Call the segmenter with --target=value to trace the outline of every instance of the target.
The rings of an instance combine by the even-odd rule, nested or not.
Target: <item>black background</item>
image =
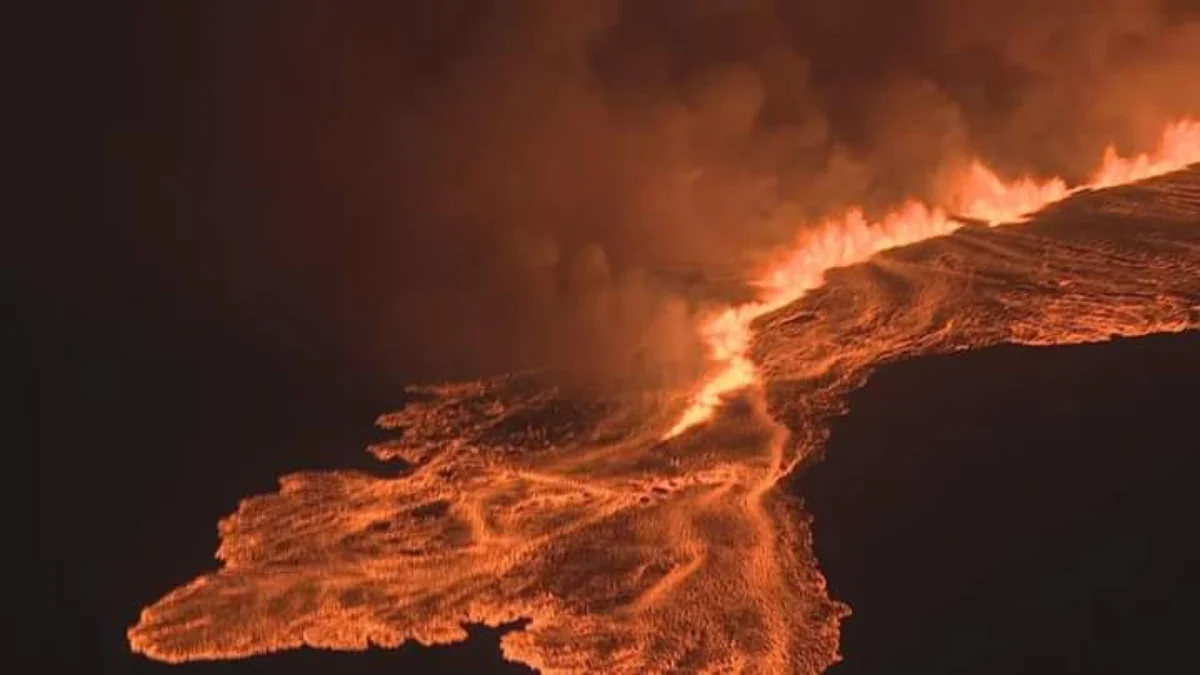
[[[843,626],[842,649],[848,660],[833,673],[1119,673],[1170,672],[1189,662],[1198,593],[1193,577],[1197,556],[1192,524],[1198,513],[1194,487],[1200,474],[1195,417],[1195,383],[1200,375],[1200,334],[1184,333],[1089,345],[1043,348],[1005,346],[887,366],[851,398],[851,413],[836,423],[825,460],[800,473],[793,486],[815,514],[815,547],[834,596],[851,604],[854,613]]]

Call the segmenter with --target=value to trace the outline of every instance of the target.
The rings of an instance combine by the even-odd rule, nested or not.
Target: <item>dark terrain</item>
[[[1174,672],[1193,658],[1190,637],[1199,625],[1194,610],[1200,595],[1192,579],[1195,557],[1196,480],[1200,478],[1194,386],[1200,379],[1200,333],[1185,333],[1081,346],[1042,348],[1002,346],[964,354],[920,359],[883,368],[850,399],[851,413],[836,422],[825,460],[803,471],[793,484],[815,516],[816,551],[834,596],[854,607],[841,632],[844,662],[831,673],[1119,673]]]

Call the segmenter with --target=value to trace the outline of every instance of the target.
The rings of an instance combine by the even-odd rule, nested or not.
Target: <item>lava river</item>
[[[850,609],[829,596],[813,552],[808,516],[777,484],[806,459],[819,455],[832,417],[845,412],[847,395],[884,362],[1008,342],[1048,346],[1195,328],[1200,324],[1200,167],[1121,187],[1070,192],[1026,222],[996,227],[970,225],[827,271],[805,292],[756,315],[743,345],[758,385],[725,390],[711,419],[670,434],[693,398],[689,392],[582,392],[549,385],[533,374],[415,389],[406,408],[379,418],[397,437],[370,449],[380,460],[405,467],[389,477],[331,471],[284,476],[278,492],[247,499],[220,524],[220,569],[189,582],[146,609],[127,635],[134,650],[165,661],[229,658],[304,646],[350,650],[415,640],[428,644],[461,641],[464,621],[495,625],[526,617],[527,626],[502,638],[504,655],[547,672],[820,672],[838,659],[839,622]]]

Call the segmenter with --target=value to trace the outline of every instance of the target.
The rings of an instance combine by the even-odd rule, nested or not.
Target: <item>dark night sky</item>
[[[499,244],[488,235],[463,246],[480,215],[452,210],[409,173],[424,165],[388,144],[429,153],[430,181],[444,179],[454,161],[479,158],[454,144],[414,147],[425,126],[384,116],[404,108],[421,82],[492,74],[447,75],[439,65],[478,36],[434,11],[425,25],[397,8],[334,14],[308,2],[284,16],[250,8],[199,10],[181,3],[31,9],[14,21],[17,183],[4,284],[15,291],[16,366],[31,529],[33,630],[40,662],[82,672],[177,672],[126,654],[123,634],[141,606],[213,564],[216,520],[247,495],[270,490],[278,475],[298,469],[370,466],[362,449],[376,414],[396,404],[400,384],[432,377],[474,374],[525,363],[521,342],[563,340],[557,331],[522,333],[505,312],[545,279],[513,278],[515,266],[477,258]],[[835,596],[856,607],[844,631],[844,651],[860,660],[832,673],[971,672],[1149,672],[1186,655],[1196,596],[1186,577],[1196,508],[1189,496],[1196,474],[1192,384],[1200,377],[1200,342],[1188,335],[1071,348],[990,350],[887,368],[852,400],[853,414],[835,429],[829,461],[796,479],[816,516],[817,549]],[[521,315],[523,326],[570,325],[599,362],[608,363],[609,347],[583,316],[560,320],[561,301],[592,297],[572,285],[600,244],[617,288],[624,270],[664,261],[651,255],[674,231],[598,233],[594,222],[558,226],[563,204],[546,200],[535,213],[509,206],[507,194],[467,175],[465,195],[509,219],[544,217],[562,261],[547,301]],[[357,655],[287,654],[232,664],[187,666],[178,673],[459,672],[497,668],[494,642],[480,638],[455,649]],[[814,78],[870,79],[873,65],[815,60]],[[687,262],[703,267],[722,240],[720,223],[711,223]],[[971,131],[985,140],[1020,134],[981,117]],[[863,94],[850,86],[820,106],[831,116]],[[499,147],[518,148],[522,130],[499,130]],[[1077,150],[1061,149],[1045,163],[1069,168]],[[419,227],[421,217],[453,219],[453,227]],[[587,203],[606,197],[577,189],[571,195]],[[822,25],[835,32],[845,17],[823,16]],[[621,204],[636,222],[646,204]],[[961,75],[938,72],[950,92]],[[765,225],[754,242],[774,236]],[[555,131],[570,134],[570,116]],[[623,35],[636,48],[639,32]]]

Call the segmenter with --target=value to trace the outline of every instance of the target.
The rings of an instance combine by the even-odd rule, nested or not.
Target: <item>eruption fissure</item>
[[[535,373],[421,388],[406,407],[378,420],[400,436],[370,449],[380,460],[403,458],[411,467],[400,476],[378,477],[343,470],[285,475],[277,492],[248,498],[220,524],[222,568],[198,577],[146,607],[127,635],[133,650],[167,662],[238,657],[304,646],[348,650],[461,641],[465,622],[498,626],[526,617],[526,626],[501,638],[503,655],[549,673],[782,672],[819,673],[838,660],[839,625],[850,609],[830,597],[813,552],[810,520],[777,485],[798,462],[821,451],[832,417],[845,411],[846,396],[882,362],[1001,343],[1060,344],[1195,328],[1200,322],[1200,170],[1137,182],[1200,162],[1200,125],[1187,119],[1169,127],[1154,152],[1125,159],[1110,151],[1091,180],[1074,189],[1057,180],[1004,182],[980,164],[967,168],[940,209],[913,202],[871,223],[860,210],[805,233],[798,246],[759,276],[760,300],[728,308],[701,326],[714,368],[696,391],[569,391]],[[989,224],[1017,221],[1057,200],[1063,203],[1013,228],[961,228],[966,219]],[[1136,182],[1133,186],[1089,194],[1083,191]]]
[[[1062,178],[1038,180],[1027,176],[1008,183],[978,160],[952,180],[948,201],[944,207],[931,207],[914,201],[874,222],[868,222],[860,209],[852,209],[842,217],[802,231],[806,233],[796,248],[760,274],[756,284],[762,297],[752,302],[723,309],[700,327],[713,367],[676,423],[663,435],[666,440],[710,419],[731,393],[759,382],[759,375],[749,355],[754,321],[793,302],[823,282],[826,271],[860,262],[882,251],[950,233],[963,226],[966,219],[992,225],[1020,222],[1047,206],[1082,191],[1112,187],[1178,171],[1200,161],[1200,122],[1185,118],[1166,127],[1156,150],[1126,158],[1120,156],[1112,145],[1106,149],[1102,164],[1085,184],[1069,188]]]

